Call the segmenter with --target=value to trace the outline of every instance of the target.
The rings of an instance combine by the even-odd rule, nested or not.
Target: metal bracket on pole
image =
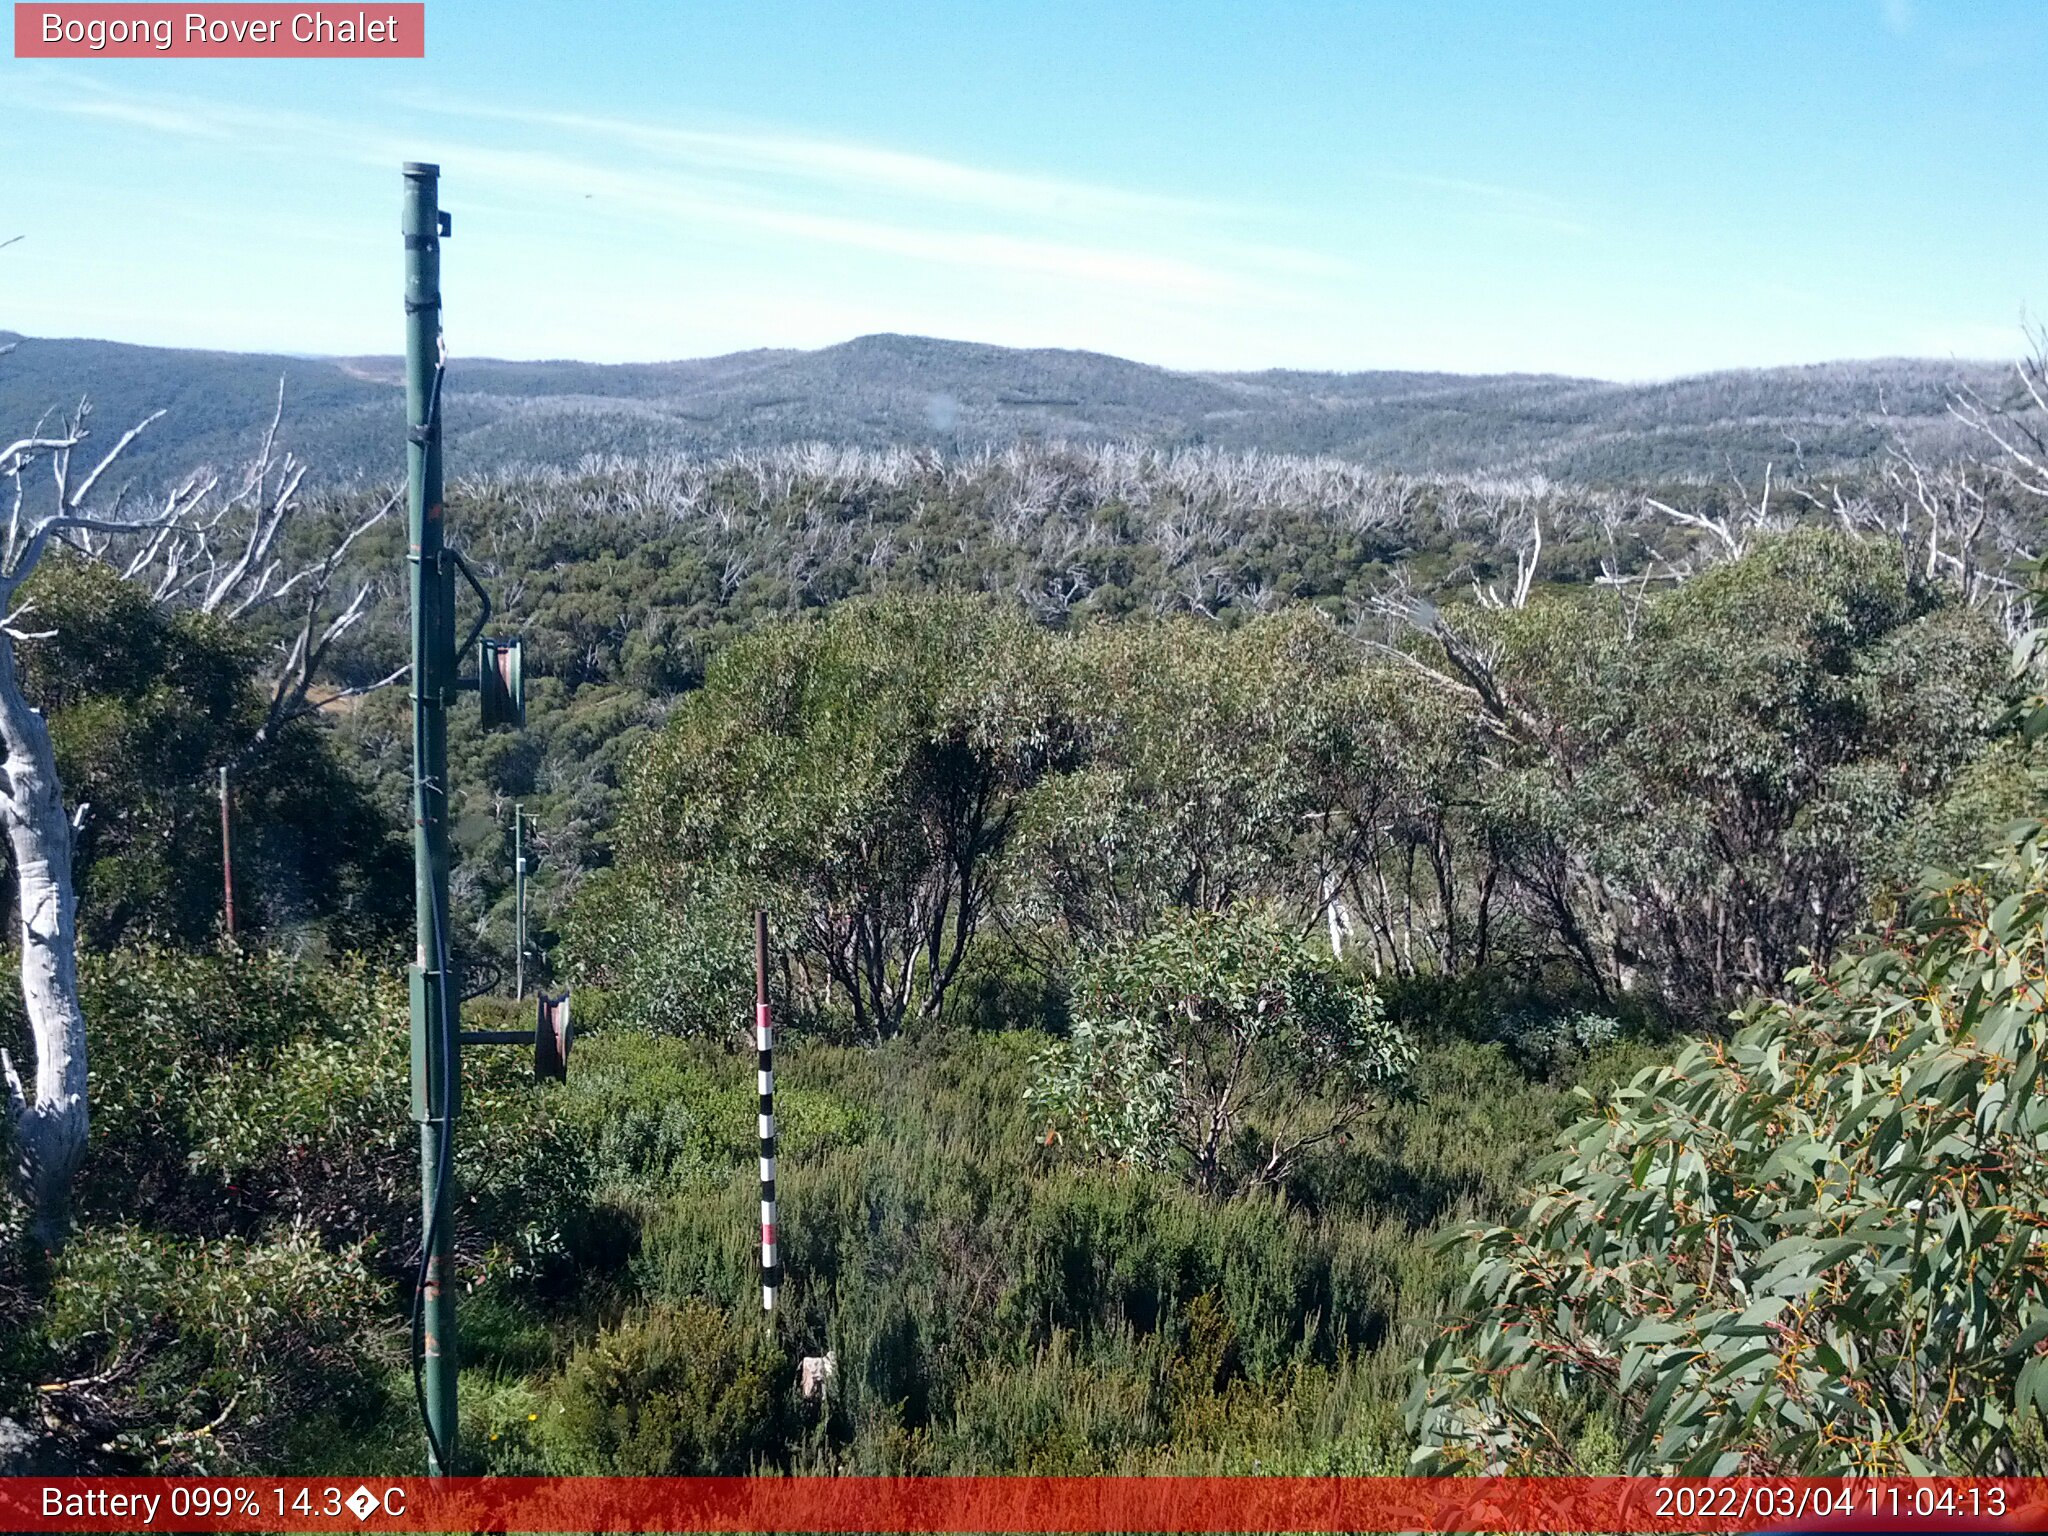
[[[453,565],[479,599],[481,611],[457,650],[459,656],[474,650],[477,658],[477,676],[459,680],[456,687],[480,693],[481,723],[486,729],[505,727],[521,729],[525,723],[522,646],[519,639],[486,639],[482,635],[494,611],[488,593],[468,563],[456,549],[445,551]]]
[[[487,591],[459,550],[451,548],[445,552],[457,572],[462,576],[479,600],[481,611],[468,634],[455,648],[458,656],[468,652],[482,634],[494,610]]]
[[[533,1038],[535,1047],[534,1070],[537,1079],[566,1080],[568,1060],[573,1038],[570,1010],[571,994],[565,993],[552,998],[544,993],[538,993],[538,1018]]]
[[[568,1060],[573,1038],[570,1011],[571,994],[566,993],[553,997],[538,992],[536,1024],[532,1030],[467,1030],[459,1032],[458,1041],[464,1045],[528,1045],[534,1050],[534,1072],[536,1080],[565,1080]]]

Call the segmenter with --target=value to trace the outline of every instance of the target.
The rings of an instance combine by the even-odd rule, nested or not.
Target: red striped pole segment
[[[773,1106],[773,1030],[767,991],[767,912],[757,909],[755,916],[757,1086],[759,1097],[759,1134],[761,1226],[762,1301],[764,1311],[773,1311],[781,1278],[776,1231],[776,1125]]]

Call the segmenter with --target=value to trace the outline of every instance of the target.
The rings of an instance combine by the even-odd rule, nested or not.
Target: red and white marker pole
[[[764,1311],[773,1311],[781,1278],[776,1229],[776,1126],[773,1105],[773,1030],[767,991],[767,912],[755,911],[755,948],[757,989],[755,1021],[759,1107],[759,1135],[761,1227],[762,1302]]]

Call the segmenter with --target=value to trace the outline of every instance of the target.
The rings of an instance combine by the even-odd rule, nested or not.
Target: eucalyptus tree
[[[1998,722],[2026,779],[2027,814],[1991,834],[1961,871],[1928,871],[1885,923],[1792,971],[1789,997],[1753,1000],[1733,1041],[1691,1044],[1673,1064],[1643,1073],[1562,1134],[1515,1221],[1458,1234],[1470,1262],[1467,1295],[1421,1363],[1409,1409],[1419,1467],[1432,1471],[1587,1471],[1554,1410],[1563,1395],[1595,1393],[1619,1431],[1625,1471],[1708,1473],[2038,1473],[2048,1468],[2048,1254],[2040,1240],[2048,1109],[2041,1079],[2048,1038],[2048,830],[2040,815],[2048,784],[2037,748],[2048,733],[2048,659],[2041,569],[2036,568],[2032,627],[2014,649],[2014,705]],[[1862,702],[1931,687],[1859,777],[1944,772],[1941,700],[1979,730],[1978,636],[1958,647],[1904,624],[1900,652],[1870,677]],[[2048,397],[2039,360],[2021,367],[2023,398],[2015,412],[1963,407],[2005,456],[1988,472],[2034,503],[2048,494]],[[1968,574],[1955,543],[1934,539],[1920,569]],[[1853,614],[1836,611],[1834,640],[1852,651]],[[1838,688],[1797,704],[1843,707]],[[1783,700],[1783,653],[1768,695]]]
[[[1515,1220],[1459,1234],[1470,1265],[1467,1297],[1424,1360],[1410,1408],[1422,1465],[1433,1471],[1584,1471],[1553,1409],[1559,1398],[1595,1393],[1617,1420],[1626,1470],[1637,1473],[2040,1473],[2048,1464],[2048,1255],[2039,1231],[2048,1188],[2039,1151],[2048,1138],[2041,1063],[2048,1054],[2048,833],[2035,815],[2007,829],[1988,859],[1962,874],[1933,875],[1894,927],[1793,973],[1791,998],[1753,1003],[1733,1041],[1692,1043],[1671,1065],[1646,1071],[1563,1134]],[[2048,709],[2037,696],[2026,711],[2029,738],[2048,731]]]
[[[1378,975],[1456,974],[1493,965],[1513,927],[1504,854],[1485,804],[1491,739],[1483,715],[1455,691],[1419,683],[1413,671],[1373,658],[1330,682],[1313,749],[1312,848],[1324,887],[1334,950],[1361,958]]]
[[[1701,1013],[1746,991],[1771,989],[1808,954],[1828,954],[1863,921],[1883,888],[1912,876],[1897,856],[1904,828],[1990,739],[2006,699],[2003,643],[1993,619],[1939,589],[1912,584],[1884,546],[1811,527],[1762,539],[1742,556],[1637,603],[1610,592],[1540,597],[1523,609],[1428,619],[1441,665],[1401,652],[1448,699],[1459,700],[1488,727],[1481,817],[1513,893],[1552,957],[1567,961],[1604,994],[1654,991]]]
[[[64,547],[148,586],[155,600],[241,616],[283,597],[301,602],[295,640],[286,640],[269,707],[247,746],[272,740],[281,726],[319,706],[309,699],[314,673],[332,640],[359,621],[372,593],[366,583],[338,615],[328,612],[328,592],[352,536],[296,566],[286,537],[301,512],[302,467],[275,456],[276,418],[247,470],[226,482],[213,470],[195,471],[131,513],[127,489],[111,479],[122,455],[162,412],[129,427],[88,469],[73,456],[91,437],[89,405],[83,404],[60,428],[38,430],[0,449],[0,474],[9,502],[0,553],[0,822],[7,832],[18,914],[21,986],[29,1030],[29,1077],[4,1050],[0,1055],[13,1129],[15,1172],[32,1214],[33,1236],[49,1250],[61,1246],[68,1226],[68,1190],[84,1152],[89,1123],[86,1023],[78,995],[75,845],[91,807],[67,805],[48,722],[24,693],[16,643],[50,636],[33,630],[34,604],[23,592],[53,548]],[[48,489],[30,505],[28,474],[39,463],[49,469]],[[375,510],[357,528],[365,531],[385,514]]]
[[[686,939],[673,923],[740,925],[750,904],[773,909],[793,1003],[812,1014],[843,1009],[862,1038],[879,1038],[939,1011],[991,906],[1026,790],[1067,761],[1074,741],[1050,654],[1057,643],[1013,607],[965,600],[881,600],[841,603],[819,617],[769,626],[723,651],[641,759],[620,837],[620,877],[593,885],[582,907],[584,962],[630,980]],[[619,925],[652,902],[673,920],[633,929]],[[618,940],[634,942],[639,953],[619,954]]]
[[[72,800],[91,805],[72,850],[80,945],[92,950],[142,942],[206,948],[224,926],[218,794],[220,766],[233,764],[232,828],[238,933],[271,939],[325,936],[335,947],[366,948],[395,936],[411,901],[410,863],[397,820],[343,754],[333,734],[311,719],[290,720],[259,744],[274,697],[263,641],[244,624],[164,604],[108,566],[60,549],[20,590],[38,637],[17,646],[17,673],[25,696],[46,718],[60,778]]]
[[[0,706],[0,744],[6,752],[0,776],[0,821],[7,833],[16,882],[22,992],[31,1035],[33,1082],[25,1082],[9,1054],[0,1050],[0,1076],[4,1076],[13,1122],[17,1175],[32,1212],[33,1236],[47,1248],[60,1247],[67,1230],[70,1185],[84,1154],[88,1125],[86,1028],[78,993],[71,845],[85,808],[67,813],[47,724],[23,695],[15,663],[15,642],[25,635],[15,597],[59,532],[95,521],[77,510],[99,475],[68,496],[60,492],[55,512],[24,520],[21,472],[39,456],[67,452],[81,440],[76,432],[19,439],[0,452],[0,471],[13,483],[12,505],[0,561]]]
[[[1118,1162],[1175,1167],[1206,1193],[1282,1184],[1311,1150],[1343,1135],[1404,1081],[1416,1058],[1407,1035],[1384,1019],[1376,995],[1351,974],[1321,955],[1271,909],[1245,903],[1227,911],[1170,911],[1144,934],[1092,947],[1077,963],[1071,1035],[1035,1056],[1027,1100],[1046,1122],[1048,1142],[1064,1139],[1085,1155]]]
[[[1009,911],[1021,936],[1034,931],[1057,948],[1142,932],[1168,909],[1220,910],[1245,900],[1274,903],[1306,927],[1324,913],[1320,844],[1331,834],[1319,800],[1320,750],[1337,697],[1332,685],[1359,665],[1355,646],[1318,612],[1297,609],[1230,628],[1188,619],[1099,624],[1079,633],[1067,652],[1081,753],[1070,771],[1045,779],[1030,799]]]

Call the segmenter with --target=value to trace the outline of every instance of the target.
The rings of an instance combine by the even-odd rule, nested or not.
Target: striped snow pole
[[[773,1311],[781,1277],[776,1236],[776,1128],[773,1106],[773,1029],[767,991],[767,912],[755,911],[755,948],[757,991],[755,1023],[759,1104],[759,1135],[761,1228],[762,1300],[764,1311]]]

